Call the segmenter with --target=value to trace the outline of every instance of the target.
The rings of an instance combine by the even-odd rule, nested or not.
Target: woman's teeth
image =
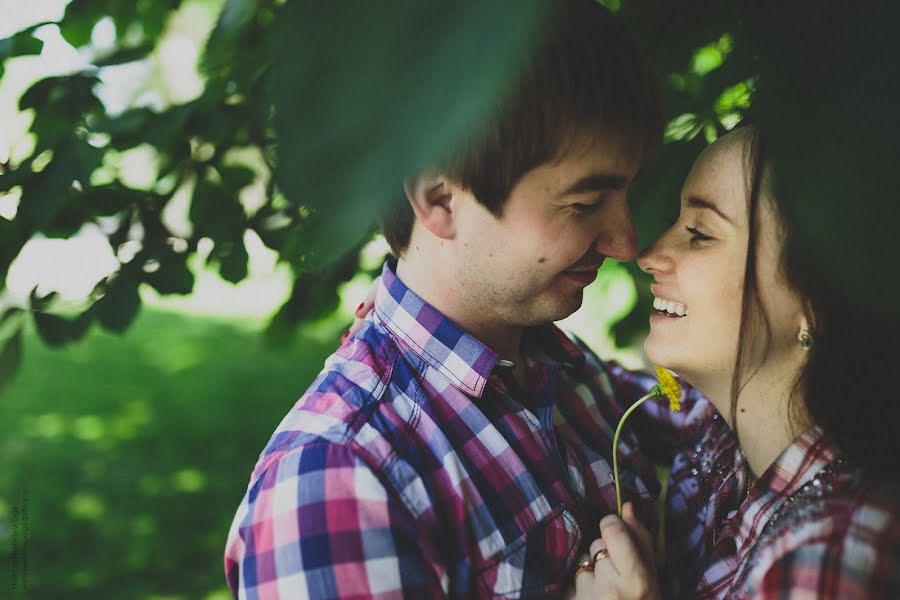
[[[655,297],[654,298],[653,305],[654,309],[666,313],[671,316],[687,316],[687,309],[684,304]]]

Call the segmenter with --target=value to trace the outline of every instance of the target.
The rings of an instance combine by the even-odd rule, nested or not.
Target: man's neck
[[[465,305],[465,294],[460,293],[459,287],[453,276],[447,276],[451,271],[432,264],[425,266],[421,260],[406,260],[402,258],[397,262],[396,275],[408,288],[460,327],[499,355],[501,359],[513,361],[518,367],[522,361],[521,345],[524,328],[500,323],[493,321],[491,314],[477,314]]]

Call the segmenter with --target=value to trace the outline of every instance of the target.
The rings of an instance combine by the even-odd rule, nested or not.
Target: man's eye
[[[578,203],[570,205],[578,212],[582,214],[588,214],[596,211],[601,205],[600,201],[595,203],[588,204]]]

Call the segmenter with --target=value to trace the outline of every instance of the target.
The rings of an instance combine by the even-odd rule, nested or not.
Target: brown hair
[[[556,159],[575,143],[589,143],[592,136],[613,135],[622,142],[626,151],[642,159],[655,152],[661,140],[663,120],[657,84],[636,46],[618,18],[594,0],[555,0],[541,40],[526,59],[520,78],[505,97],[499,98],[495,114],[472,129],[463,145],[450,151],[438,170],[472,192],[476,199],[497,217],[501,216],[507,197],[518,180],[527,172],[540,165]],[[415,216],[406,199],[391,206],[381,220],[382,230],[395,255],[399,256],[408,247]]]
[[[781,267],[789,284],[804,299],[806,316],[812,327],[812,344],[808,351],[806,363],[794,383],[789,410],[792,429],[817,424],[871,478],[899,480],[894,428],[900,417],[892,380],[897,346],[894,329],[881,318],[867,310],[840,286],[847,284],[833,275],[798,233],[794,221],[805,217],[804,210],[811,208],[801,200],[777,191],[778,164],[765,132],[755,125],[749,153],[750,187],[748,198],[749,237],[740,332],[731,392],[732,427],[737,435],[736,416],[738,394],[752,375],[745,347],[760,342],[767,351],[771,337],[770,323],[761,303],[756,277],[757,259],[755,249],[758,231],[756,220],[760,198],[764,188],[773,204],[783,239]],[[866,260],[866,248],[847,248],[847,254],[858,260]]]

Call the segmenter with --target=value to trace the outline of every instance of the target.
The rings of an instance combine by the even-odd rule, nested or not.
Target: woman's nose
[[[664,255],[662,247],[660,243],[663,239],[659,238],[647,248],[641,252],[637,259],[637,263],[640,269],[649,274],[658,274],[664,272],[670,265],[671,261]]]

